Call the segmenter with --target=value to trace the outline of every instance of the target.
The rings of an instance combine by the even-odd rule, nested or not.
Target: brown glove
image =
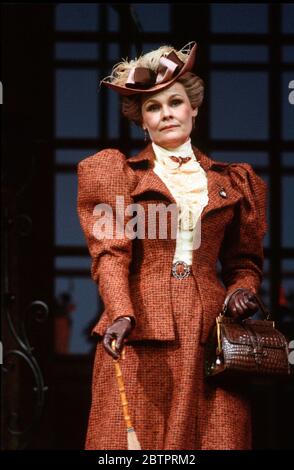
[[[258,311],[258,305],[255,300],[255,295],[251,290],[246,288],[242,289],[241,288],[234,292],[231,296],[228,302],[227,309],[229,315],[235,318],[245,318],[251,316]]]
[[[131,321],[127,318],[121,317],[116,320],[107,329],[104,336],[103,341],[103,345],[108,354],[110,354],[114,359],[118,359],[124,344],[124,339],[129,335],[133,328],[134,324],[132,320]],[[113,350],[111,345],[114,338],[116,341],[115,350]]]

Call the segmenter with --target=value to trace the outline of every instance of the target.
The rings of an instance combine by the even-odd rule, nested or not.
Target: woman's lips
[[[174,128],[179,126],[176,125],[170,125],[172,126],[167,126],[161,129],[161,131],[173,129]]]

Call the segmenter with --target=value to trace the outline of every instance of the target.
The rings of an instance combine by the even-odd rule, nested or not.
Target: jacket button
[[[219,192],[220,196],[224,198],[227,198],[227,194],[225,190],[222,188]]]

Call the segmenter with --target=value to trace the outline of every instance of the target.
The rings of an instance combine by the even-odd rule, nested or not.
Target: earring
[[[192,126],[194,130],[195,127],[195,117],[192,117]]]
[[[144,140],[146,143],[148,135],[146,128],[143,128],[144,132]]]

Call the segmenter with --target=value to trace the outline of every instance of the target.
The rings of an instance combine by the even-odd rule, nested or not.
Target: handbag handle
[[[267,321],[271,319],[271,315],[269,311],[261,299],[257,294],[254,294],[254,299],[258,305],[263,314]],[[243,288],[238,288],[226,297],[222,307],[221,316],[224,316],[227,310],[228,304],[230,300],[232,295],[239,291],[243,290]]]

